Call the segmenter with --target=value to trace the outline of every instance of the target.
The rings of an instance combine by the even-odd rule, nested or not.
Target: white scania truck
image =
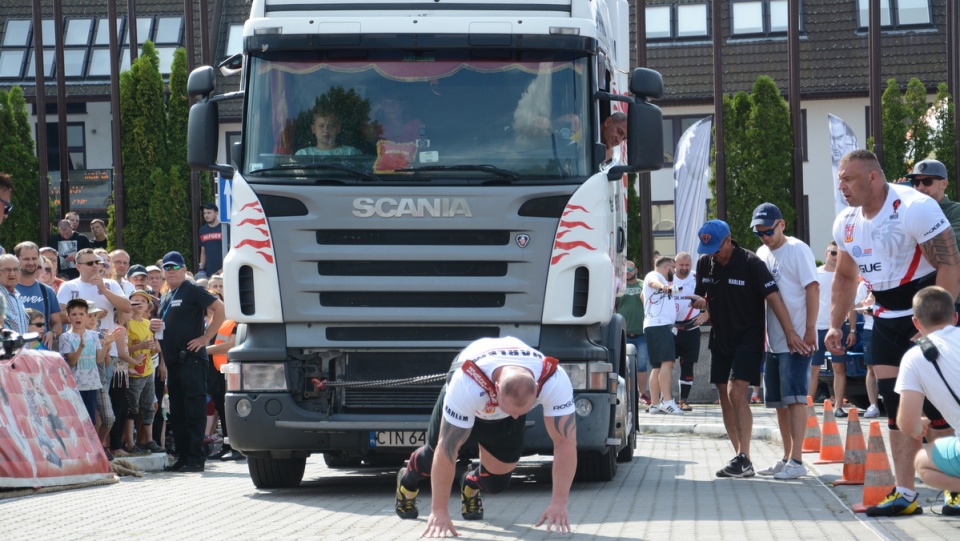
[[[662,112],[647,100],[663,96],[661,75],[645,68],[630,72],[627,0],[255,0],[243,31],[243,53],[221,64],[221,70],[241,70],[241,91],[214,96],[214,67],[200,67],[189,76],[189,93],[200,100],[190,110],[188,158],[192,166],[232,177],[230,248],[224,262],[226,315],[241,324],[227,366],[227,424],[231,445],[248,456],[250,476],[257,487],[289,487],[301,482],[307,456],[320,452],[330,466],[398,465],[423,441],[430,414],[453,358],[464,345],[483,337],[513,336],[560,360],[575,386],[580,480],[610,480],[619,460],[631,460],[636,439],[638,405],[634,363],[627,357],[623,320],[614,311],[615,297],[624,280],[626,241],[626,173],[659,168],[663,160]],[[231,148],[230,165],[217,163],[219,102],[242,99],[242,139]],[[626,112],[628,138],[609,157],[600,137],[603,120]],[[526,454],[552,454],[552,445],[536,409],[527,417]]]

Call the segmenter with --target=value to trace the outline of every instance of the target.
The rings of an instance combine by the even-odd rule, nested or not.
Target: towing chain
[[[430,383],[445,380],[447,376],[447,372],[438,374],[399,379],[364,381],[323,381],[322,384],[327,387],[382,387]]]

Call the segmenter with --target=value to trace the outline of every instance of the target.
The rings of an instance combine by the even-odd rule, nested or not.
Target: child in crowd
[[[65,306],[70,328],[60,336],[59,350],[70,366],[82,399],[92,422],[96,421],[98,391],[103,387],[98,370],[98,362],[102,348],[97,332],[88,329],[89,311],[87,301],[80,299],[71,299]]]
[[[130,412],[134,407],[129,401],[130,373],[146,363],[146,354],[135,359],[131,354],[128,344],[128,335],[126,327],[132,314],[119,311],[114,311],[114,322],[116,326],[111,334],[117,345],[117,358],[113,359],[114,367],[114,377],[110,384],[110,393],[117,424],[110,431],[110,445],[111,451],[115,456],[122,457],[143,455],[149,452],[140,450],[134,445],[133,432],[133,427],[130,423]]]
[[[26,309],[27,318],[29,322],[28,333],[37,333],[42,336],[46,330],[45,318],[43,313],[37,310],[30,308]],[[37,340],[31,343],[30,347],[34,349],[43,350],[49,350],[41,340]]]
[[[134,422],[139,413],[141,421],[137,434],[137,447],[155,453],[164,451],[162,447],[152,439],[152,425],[158,403],[155,394],[155,364],[154,359],[160,352],[159,343],[154,337],[154,333],[150,331],[148,315],[151,309],[151,295],[145,291],[132,291],[129,298],[133,309],[131,318],[126,325],[130,355],[141,364],[132,364],[128,370],[129,379],[128,396],[129,410],[125,428],[125,439],[132,442]]]

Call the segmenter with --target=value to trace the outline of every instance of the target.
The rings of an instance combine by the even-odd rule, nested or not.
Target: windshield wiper
[[[306,170],[328,170],[344,172],[352,174],[364,180],[378,182],[382,182],[381,178],[374,174],[362,171],[349,167],[337,164],[324,163],[320,164],[293,164],[291,163],[269,168],[259,169],[250,172],[250,174],[278,171],[286,171],[299,169]]]
[[[519,179],[520,175],[513,171],[486,164],[472,165],[474,164],[466,164],[464,165],[431,165],[400,169],[395,170],[395,172],[418,172],[441,171],[476,171],[490,173],[506,179],[515,180]]]

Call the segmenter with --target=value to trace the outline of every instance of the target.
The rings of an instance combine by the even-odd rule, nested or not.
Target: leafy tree
[[[939,127],[934,133],[932,139],[933,150],[938,160],[944,164],[954,187],[960,185],[956,180],[956,162],[955,155],[956,134],[953,128],[955,120],[955,111],[954,104],[950,96],[946,83],[939,83],[935,101],[935,125]]]
[[[933,149],[933,131],[930,126],[928,117],[929,109],[927,102],[927,90],[921,81],[913,77],[908,84],[904,97],[904,107],[909,124],[908,129],[909,139],[907,143],[908,152],[905,157],[905,165],[911,170],[914,163],[927,158]]]
[[[900,178],[909,171],[903,163],[908,151],[907,136],[910,123],[908,112],[903,102],[903,97],[895,79],[891,78],[881,98],[882,138],[882,167],[887,179],[894,180]]]
[[[741,91],[731,98],[724,96],[724,127],[725,171],[727,186],[727,222],[731,228],[731,236],[746,248],[754,249],[761,244],[749,227],[753,211],[760,203],[769,202],[776,204],[783,214],[791,235],[796,219],[797,211],[793,204],[792,135],[789,110],[774,81],[768,75],[757,78],[750,96]],[[712,178],[709,185],[716,196],[716,182]],[[714,160],[714,178],[716,171],[716,161]],[[716,147],[712,151],[715,158]]]
[[[152,261],[164,252],[158,243],[168,237],[168,232],[158,228],[150,219],[149,209],[160,202],[154,201],[155,170],[165,165],[168,159],[164,91],[157,52],[152,42],[146,41],[142,53],[132,65],[130,70],[121,74],[120,78],[122,141],[122,154],[126,219],[123,231],[124,247],[130,254],[132,261]]]
[[[3,150],[0,154],[0,171],[11,175],[14,187],[10,203],[14,204],[14,211],[4,219],[3,225],[0,229],[0,244],[10,251],[18,243],[25,240],[39,241],[40,236],[39,211],[39,201],[37,197],[37,189],[39,162],[34,152],[35,146],[22,89],[18,86],[13,86],[9,92],[0,90],[0,146]]]

